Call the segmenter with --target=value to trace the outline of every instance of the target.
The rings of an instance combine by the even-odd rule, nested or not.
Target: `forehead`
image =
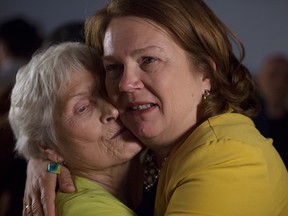
[[[173,42],[172,39],[166,30],[154,22],[148,19],[130,16],[125,17],[121,17],[113,18],[110,23],[106,31],[104,39],[104,52],[113,50],[117,47],[123,49],[124,45],[126,49],[129,47],[137,46],[137,48],[143,48],[149,44],[153,43],[153,45],[164,45],[165,43],[169,43]]]
[[[82,92],[89,92],[93,90],[93,91],[97,90],[95,88],[96,83],[95,78],[92,73],[84,69],[79,70],[79,69],[75,70],[71,70],[69,79],[68,79],[66,83],[62,83],[61,87],[59,90],[59,96],[64,98],[66,97],[70,97],[74,95],[76,95]]]
[[[151,28],[157,31],[158,30],[162,30],[165,32],[164,28],[163,28],[155,22],[149,19],[140,17],[132,16],[124,16],[122,17],[116,17],[112,19],[108,26],[108,28],[114,26],[121,26],[121,29],[125,31],[127,30],[132,31],[134,30],[132,29],[142,30],[148,30],[145,28]],[[130,25],[127,25],[128,24]],[[132,25],[132,28],[131,27]],[[137,29],[138,28],[140,29]]]

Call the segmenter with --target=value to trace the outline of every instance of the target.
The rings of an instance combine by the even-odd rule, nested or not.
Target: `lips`
[[[126,131],[127,129],[123,127],[124,128],[122,128],[115,133],[111,138],[112,139],[114,139]]]

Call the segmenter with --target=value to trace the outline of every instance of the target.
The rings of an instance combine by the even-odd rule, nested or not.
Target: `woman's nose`
[[[112,104],[107,101],[103,100],[103,105],[101,110],[102,112],[101,117],[101,121],[104,123],[108,123],[112,121],[116,121],[114,120],[118,119],[119,113],[118,109],[112,105]]]
[[[140,78],[140,73],[142,72],[136,69],[138,68],[130,67],[125,67],[121,79],[119,83],[119,91],[122,92],[133,92],[134,90],[143,88],[144,85]]]

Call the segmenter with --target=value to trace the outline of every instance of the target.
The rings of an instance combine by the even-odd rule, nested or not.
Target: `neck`
[[[163,142],[159,145],[152,145],[152,143],[150,148],[153,152],[155,154],[156,160],[155,159],[158,169],[161,169],[163,163],[168,156],[172,150],[172,149],[177,147],[178,146],[185,141],[187,137],[192,133],[196,126],[194,126],[187,131],[180,137],[174,140],[168,144],[163,144]],[[148,143],[147,146],[149,146]]]

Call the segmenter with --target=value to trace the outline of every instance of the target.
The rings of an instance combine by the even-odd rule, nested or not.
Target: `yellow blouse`
[[[81,216],[105,216],[136,216],[136,214],[130,209],[121,202],[114,196],[96,183],[87,179],[77,176],[73,176],[74,183],[76,187],[76,193],[69,193],[57,192],[56,203],[56,208],[57,216]]]
[[[173,149],[161,170],[157,191],[155,209],[155,216],[170,215],[211,216],[288,216],[288,176],[284,165],[278,154],[272,144],[272,140],[264,138],[255,127],[250,118],[240,114],[230,113],[226,113],[209,119],[200,125],[184,142]]]

